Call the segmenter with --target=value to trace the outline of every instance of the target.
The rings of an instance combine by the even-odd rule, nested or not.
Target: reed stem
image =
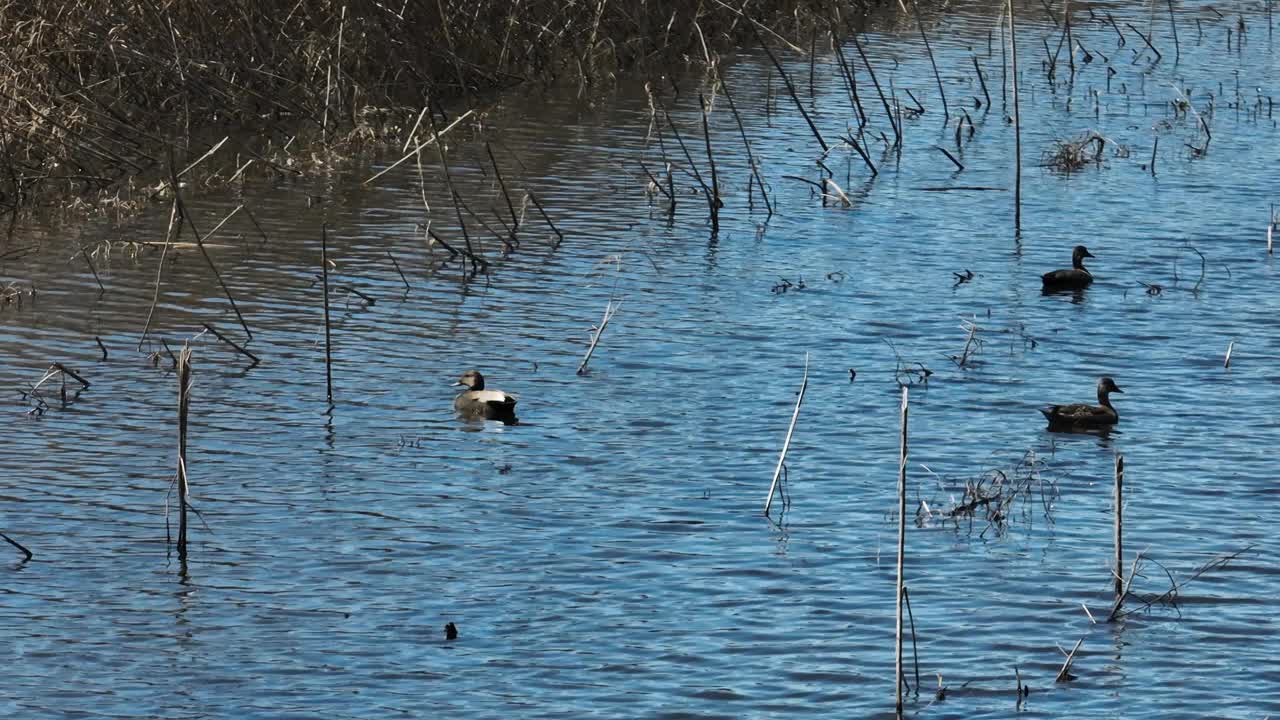
[[[768,516],[784,470],[786,457],[807,387],[807,381],[809,361],[809,356],[806,352],[802,381],[793,413],[774,473],[764,509],[764,514]]]
[[[333,405],[332,370],[330,301],[329,278],[329,262],[327,250],[327,224],[322,224],[322,269],[323,301],[325,340],[325,360],[327,399],[330,405]]]
[[[188,501],[187,446],[187,437],[191,382],[191,349],[185,346],[177,355],[177,374],[179,386],[178,403],[178,441],[177,490],[179,505],[179,526],[177,542],[179,561],[185,564],[187,557]]]
[[[908,431],[909,391],[905,385],[902,389],[900,412],[900,452],[898,478],[898,517],[896,605],[895,654],[896,712],[901,715],[903,708],[903,613],[905,592],[904,577],[906,512],[906,474],[908,450]]]
[[[1020,233],[1021,227],[1021,182],[1022,176],[1021,153],[1021,132],[1019,94],[1019,83],[1015,21],[1012,0],[1007,0],[1010,37],[1010,48],[1013,94],[1015,142],[1015,230]]]
[[[1115,458],[1113,503],[1114,507],[1114,526],[1113,530],[1114,544],[1114,555],[1113,564],[1115,596],[1117,605],[1122,602],[1124,592],[1123,557],[1123,497],[1124,459],[1123,455],[1117,454]]]

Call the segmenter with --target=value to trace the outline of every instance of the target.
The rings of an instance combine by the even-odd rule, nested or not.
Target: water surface
[[[438,162],[427,153],[422,179],[411,165],[365,185],[393,156],[338,162],[315,181],[256,180],[240,193],[202,194],[190,201],[204,230],[243,201],[268,236],[239,216],[214,238],[211,251],[254,334],[255,367],[207,334],[196,340],[189,468],[200,522],[184,569],[165,543],[166,490],[175,466],[176,382],[159,338],[176,348],[206,323],[243,340],[231,308],[197,250],[183,246],[166,263],[152,336],[137,350],[160,258],[155,248],[132,254],[125,242],[162,242],[168,213],[158,206],[121,228],[103,223],[26,227],[7,243],[0,278],[37,294],[0,310],[0,385],[10,389],[0,528],[34,550],[33,561],[6,560],[1,587],[9,672],[0,711],[11,717],[811,717],[891,715],[898,422],[895,352],[932,370],[928,385],[911,387],[910,511],[955,503],[966,480],[1034,454],[1057,499],[1025,503],[1005,531],[933,521],[909,527],[907,564],[923,687],[906,708],[919,717],[1008,717],[1014,710],[1014,667],[1033,689],[1025,710],[1046,717],[1261,717],[1280,712],[1275,560],[1277,352],[1275,269],[1264,242],[1276,168],[1276,57],[1263,4],[1241,4],[1226,15],[1178,4],[1178,64],[1166,12],[1107,2],[1073,13],[1077,71],[1072,82],[1063,49],[1050,85],[1042,44],[1059,38],[1043,6],[1024,7],[1019,33],[1024,168],[1022,233],[1013,232],[1012,98],[1002,104],[1000,30],[987,3],[966,3],[925,20],[953,113],[947,126],[915,23],[873,19],[862,39],[886,92],[915,94],[926,113],[905,119],[901,154],[869,140],[877,178],[845,147],[825,159],[854,205],[824,204],[791,175],[817,180],[818,145],[761,51],[747,48],[722,63],[777,212],[748,207],[746,154],[720,93],[709,122],[725,207],[715,236],[694,179],[677,170],[677,213],[645,188],[663,163],[640,78],[599,89],[529,89],[486,112],[483,129],[449,144],[454,179],[471,209],[498,231],[506,209],[480,140],[490,140],[515,197],[532,188],[565,236],[560,245],[532,206],[510,254],[474,219],[467,225],[493,266],[476,279],[424,241],[421,222],[462,244]],[[1127,459],[1126,545],[1184,578],[1219,554],[1253,550],[1182,589],[1179,605],[1100,624],[1110,605],[1112,466],[1117,452]],[[828,143],[857,123],[833,53],[819,41],[811,96],[806,58],[778,51]],[[1117,378],[1122,425],[1109,436],[1047,434],[1038,405],[1091,400],[1100,374]],[[468,425],[452,416],[450,381],[471,366],[519,397],[520,425]],[[701,173],[708,174],[696,95],[712,91],[696,66],[658,84]],[[760,514],[808,353],[810,382],[787,460],[790,508],[776,524]],[[93,387],[37,416],[20,396],[55,361],[80,371]],[[1083,296],[1040,294],[1038,274],[1065,265],[1074,243],[1088,244],[1097,281]],[[334,406],[326,402],[319,256],[324,223],[334,264]],[[1056,142],[1090,132],[1107,137],[1102,163],[1067,174],[1041,166]],[[874,136],[892,133],[855,49],[847,43]],[[621,303],[585,375],[574,372],[609,301]],[[964,368],[949,359],[965,347],[964,319],[978,322],[982,348]],[[1083,637],[1071,684],[1054,685],[1062,654]],[[1136,588],[1160,594],[1170,580],[1150,564]],[[96,257],[104,294],[76,251],[109,243]],[[983,102],[971,58],[983,67],[994,108]],[[1154,58],[1126,22],[1150,36],[1165,58]],[[975,130],[954,143],[962,107]],[[394,254],[412,287],[407,292],[385,252]],[[966,167],[960,173],[934,146],[947,147]],[[688,168],[667,129],[665,151]]]

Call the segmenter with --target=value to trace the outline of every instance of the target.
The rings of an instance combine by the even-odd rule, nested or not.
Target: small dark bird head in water
[[[445,625],[445,634],[446,640],[456,640],[458,636],[457,628],[453,622],[450,622]]]

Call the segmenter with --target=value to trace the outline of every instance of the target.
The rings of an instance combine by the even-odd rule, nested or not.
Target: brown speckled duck
[[[1072,258],[1072,268],[1055,270],[1042,275],[1043,290],[1047,292],[1065,290],[1077,290],[1086,288],[1092,283],[1093,277],[1083,264],[1083,259],[1087,257],[1092,258],[1094,257],[1084,245],[1078,245],[1073,249]]]
[[[517,401],[516,397],[499,390],[486,390],[483,374],[476,370],[467,370],[455,384],[469,388],[455,397],[454,407],[457,412],[465,417],[497,420],[513,425],[516,421],[514,410]]]
[[[1097,395],[1100,405],[1095,406],[1086,404],[1052,405],[1039,409],[1048,421],[1050,430],[1081,430],[1109,428],[1119,422],[1118,412],[1111,403],[1109,397],[1111,393],[1123,393],[1111,377],[1100,377],[1097,386]]]

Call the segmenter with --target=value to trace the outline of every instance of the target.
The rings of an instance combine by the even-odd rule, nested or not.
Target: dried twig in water
[[[751,28],[759,45],[766,53],[781,76],[789,95],[805,120],[824,153],[829,152],[829,147],[809,114],[806,110],[788,76],[774,54],[756,28],[756,24],[751,24]]]
[[[33,554],[30,550],[20,543],[16,541],[6,534],[0,531],[0,538],[16,548],[25,555],[24,562],[33,559]]]
[[[785,470],[785,460],[807,387],[807,381],[809,357],[806,352],[802,381],[793,413],[774,473],[764,508],[764,515],[769,516],[773,500],[778,489],[780,480]]]
[[[257,366],[260,362],[258,357],[234,341],[228,338],[221,333],[210,324],[204,322],[203,327],[214,335],[223,342],[229,345],[239,353],[250,359],[251,363],[250,367]]]
[[[575,374],[581,375],[585,374],[587,366],[591,358],[605,328],[616,312],[621,303],[615,305],[611,299],[607,304],[601,323],[594,330],[589,347]]]
[[[405,155],[390,165],[364,181],[364,185],[370,183],[416,156],[422,150],[437,142],[443,136],[476,111],[468,110],[443,129],[438,131],[433,128],[433,133],[431,138],[417,145]],[[424,111],[429,112],[424,107]]]
[[[950,152],[946,148],[934,145],[934,147],[945,155],[956,167],[958,172],[965,170],[965,166]]]
[[[1119,619],[1138,612],[1147,611],[1157,604],[1167,603],[1176,607],[1177,597],[1181,589],[1210,571],[1224,567],[1243,554],[1252,550],[1254,546],[1250,545],[1237,551],[1215,557],[1194,570],[1185,580],[1175,581],[1166,569],[1166,573],[1170,578],[1170,585],[1169,589],[1160,594],[1141,599],[1141,604],[1119,613],[1115,619]]]
[[[960,325],[961,329],[966,331],[966,341],[962,353],[958,356],[948,356],[958,367],[963,368],[969,365],[970,359],[982,349],[983,341],[976,336],[980,328],[975,321],[965,320]],[[956,275],[962,279],[956,285],[969,279],[964,276]]]
[[[192,231],[197,245],[203,257],[213,273],[229,302],[232,309],[249,339],[253,336],[230,291],[203,242],[208,236],[202,236],[195,224],[193,218],[186,208],[179,190],[179,185],[174,168],[172,151],[170,147],[169,167],[170,175],[170,187],[180,217],[185,219]],[[209,234],[210,236],[241,209],[242,205],[231,211]]]
[[[157,268],[152,300],[137,348],[140,351],[145,341],[151,326],[157,304],[164,265],[168,250],[172,243],[181,235],[182,227],[179,217],[179,207],[176,197],[171,205],[171,211],[164,244],[162,248]]]
[[[1082,637],[1075,645],[1070,653],[1066,653],[1066,658],[1062,667],[1056,677],[1054,682],[1069,682],[1077,678],[1069,672],[1070,671],[1075,655],[1083,643]]]
[[[1070,173],[1080,169],[1090,164],[1101,164],[1105,147],[1108,140],[1103,136],[1095,132],[1090,132],[1072,140],[1057,140],[1053,150],[1044,161],[1045,166],[1060,172]]]
[[[894,352],[896,361],[894,373],[895,380],[901,388],[919,384],[927,386],[929,378],[934,372],[918,361],[907,362],[901,355],[894,344],[888,338],[881,338]]]
[[[85,246],[82,245],[80,249],[79,254],[83,256],[100,289],[100,296],[105,293],[105,289],[99,275]]]
[[[399,265],[399,263],[389,250],[386,250],[386,254],[400,277],[405,287],[406,293],[410,291],[411,287]]]

